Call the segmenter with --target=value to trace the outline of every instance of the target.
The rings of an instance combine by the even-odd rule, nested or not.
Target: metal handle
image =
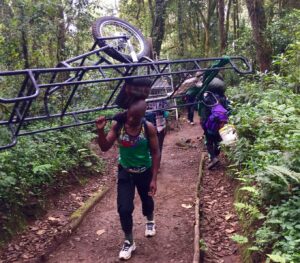
[[[238,73],[243,74],[248,74],[253,73],[252,65],[250,63],[247,59],[248,58],[246,58],[242,56],[238,56],[240,57],[230,57],[230,60],[229,61],[234,70]],[[238,68],[236,64],[235,65],[234,60],[240,60],[245,64],[247,68],[246,70],[242,70]]]
[[[28,74],[30,79],[35,90],[34,94],[28,96],[24,96],[15,98],[9,99],[0,98],[0,103],[12,103],[16,102],[21,101],[31,100],[37,97],[38,96],[40,91],[35,79],[31,70],[27,72],[29,73]]]
[[[0,145],[0,150],[4,150],[12,147],[16,145],[17,143],[17,137],[14,133],[13,129],[11,125],[8,126],[11,133],[11,137],[12,139],[10,143],[5,145]]]

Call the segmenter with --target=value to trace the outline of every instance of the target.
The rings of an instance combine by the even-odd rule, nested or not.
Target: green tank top
[[[145,129],[145,122],[143,122],[140,133],[136,136],[132,136],[127,133],[124,124],[121,129],[120,134],[118,138],[119,154],[119,162],[121,166],[128,169],[131,168],[135,168],[146,169],[150,168],[152,164],[152,160],[150,152],[149,144]]]

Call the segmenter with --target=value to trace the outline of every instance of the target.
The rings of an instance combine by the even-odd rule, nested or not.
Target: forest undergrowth
[[[300,72],[299,66],[300,52],[300,33],[296,41],[289,45],[286,52],[276,57],[273,62],[274,71],[263,74],[258,74],[243,80],[238,86],[230,89],[229,96],[233,102],[233,110],[232,122],[236,125],[239,139],[235,149],[227,149],[227,154],[231,162],[229,169],[231,174],[240,181],[240,186],[236,194],[235,207],[239,214],[241,223],[244,229],[242,234],[233,236],[234,240],[243,245],[244,257],[245,261],[252,259],[256,262],[261,262],[266,257],[268,262],[300,262],[300,155],[300,99],[299,94]]]

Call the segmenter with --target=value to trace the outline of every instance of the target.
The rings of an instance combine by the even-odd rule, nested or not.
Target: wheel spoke
[[[100,26],[100,30],[101,36],[105,37],[112,36],[123,35],[125,34],[130,37],[131,43],[134,48],[137,54],[141,53],[143,49],[143,43],[141,39],[138,35],[125,25],[122,24],[117,22],[112,21],[112,22],[109,21]],[[127,42],[123,43],[122,40],[106,40],[106,42],[113,46],[113,47],[121,53],[125,54],[126,55],[130,55],[130,51]]]

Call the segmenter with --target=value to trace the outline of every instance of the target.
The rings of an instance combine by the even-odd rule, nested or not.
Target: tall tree
[[[178,45],[179,43],[178,51],[178,55],[182,57],[184,56],[185,44],[184,34],[183,13],[183,9],[182,0],[178,0],[177,5],[177,17],[178,35]]]
[[[228,35],[229,29],[230,13],[232,0],[228,0],[227,8],[226,19],[225,33],[226,39],[226,44],[227,46]]]
[[[63,61],[66,57],[66,33],[65,16],[65,12],[64,7],[62,1],[58,6],[58,23],[57,42],[57,60],[58,62]]]
[[[263,72],[270,69],[271,64],[271,60],[272,50],[267,40],[265,35],[266,25],[266,20],[264,8],[262,0],[246,0],[246,4],[251,22],[252,30],[256,51],[257,60],[259,64],[260,70]]]
[[[158,56],[160,55],[161,47],[165,32],[166,9],[167,8],[168,0],[156,0],[155,3],[155,17],[153,26],[151,34],[151,36],[153,40],[153,47]]]
[[[203,24],[205,33],[204,42],[205,56],[209,56],[210,48],[210,42],[211,20],[215,11],[217,0],[207,0],[207,2],[206,15],[203,11],[203,6],[199,4],[198,11]]]
[[[150,12],[151,22],[151,29],[152,29],[154,25],[155,19],[154,9],[152,0],[148,0],[149,12]]]
[[[237,0],[232,0],[233,4],[233,11],[232,15],[233,19],[234,35],[234,38],[237,39],[239,35],[239,30],[238,32],[239,26],[239,1]]]
[[[223,54],[226,46],[226,42],[225,25],[225,5],[224,0],[218,0],[218,11],[219,25],[220,43],[220,54]]]
[[[30,66],[29,57],[28,38],[28,31],[27,24],[28,24],[26,20],[25,4],[21,3],[19,3],[19,7],[18,5],[20,11],[19,16],[20,14],[20,19],[21,37],[21,41],[20,41],[22,48],[22,53],[24,61],[24,66],[25,68],[29,68]]]

